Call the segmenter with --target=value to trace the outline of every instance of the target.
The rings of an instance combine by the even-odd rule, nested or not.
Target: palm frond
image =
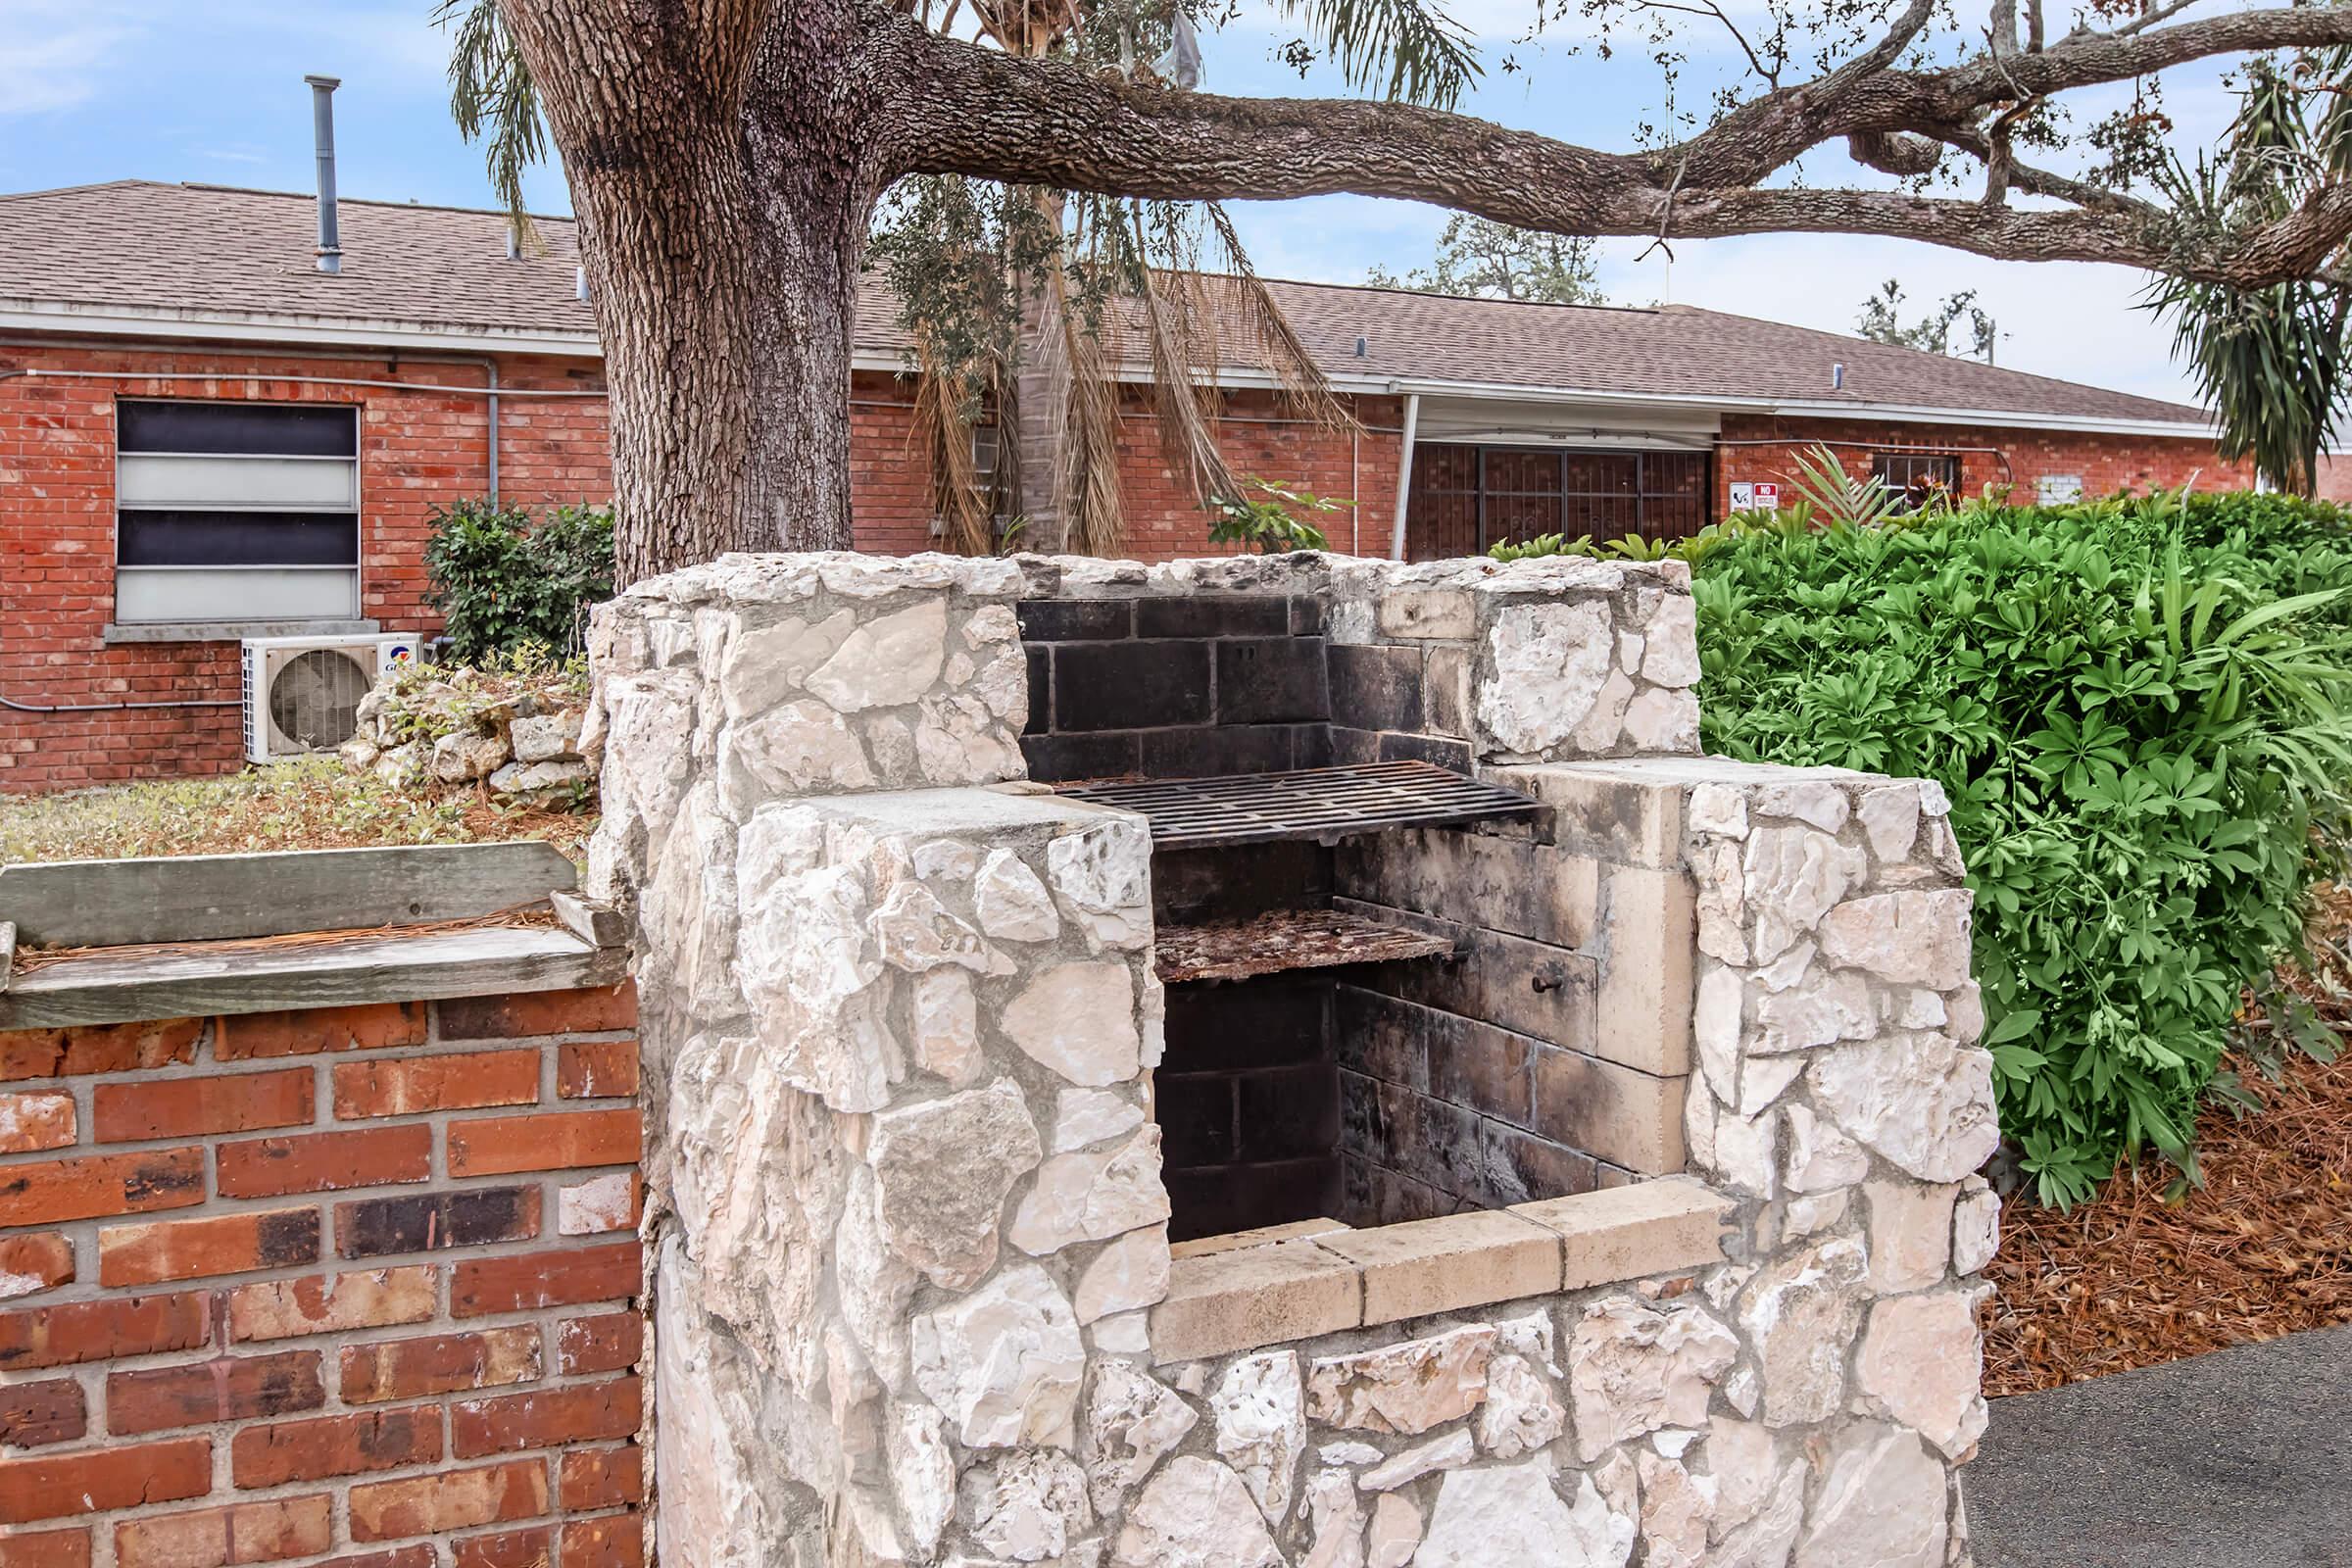
[[[520,244],[535,245],[538,239],[524,201],[523,175],[547,156],[547,134],[530,67],[500,14],[497,0],[437,0],[430,15],[433,24],[453,30],[449,74],[452,118],[465,140],[484,142],[486,170],[496,201],[507,209]]]
[[[1463,91],[1483,74],[1469,32],[1443,10],[1419,0],[1281,0],[1282,15],[1302,20],[1338,64],[1348,85],[1358,90],[1377,86],[1388,98],[1452,109]]]

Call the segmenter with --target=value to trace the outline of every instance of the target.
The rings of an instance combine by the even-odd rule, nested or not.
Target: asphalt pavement
[[[2303,1333],[2054,1390],[1992,1401],[1988,1431],[1963,1481],[1977,1568],[2352,1568],[2352,1327]]]

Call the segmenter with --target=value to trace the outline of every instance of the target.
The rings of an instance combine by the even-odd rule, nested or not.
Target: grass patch
[[[161,780],[10,800],[0,807],[0,861],[58,860],[543,839],[578,861],[598,815],[495,803],[477,789],[428,795],[385,784],[371,773],[349,773],[334,757],[321,755],[218,777]]]

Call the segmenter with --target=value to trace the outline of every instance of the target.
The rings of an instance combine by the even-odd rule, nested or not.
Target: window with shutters
[[[360,613],[359,409],[350,406],[123,399],[118,403],[116,620],[122,623],[346,620]]]

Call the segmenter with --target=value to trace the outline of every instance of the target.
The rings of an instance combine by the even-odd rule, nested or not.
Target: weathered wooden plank
[[[24,947],[104,947],[163,942],[222,940],[476,917],[533,902],[576,885],[574,866],[555,846],[539,841],[487,844],[416,846],[130,859],[24,863],[0,867],[0,917],[15,921]]]
[[[617,985],[628,974],[625,949],[589,947],[564,930],[494,927],[275,949],[132,955],[96,954],[63,959],[19,976],[13,989],[0,996],[0,1029],[66,1026],[175,1017]]]
[[[550,893],[551,904],[559,920],[583,941],[597,947],[626,946],[631,936],[632,922],[626,914],[607,905],[596,903],[563,891]]]

